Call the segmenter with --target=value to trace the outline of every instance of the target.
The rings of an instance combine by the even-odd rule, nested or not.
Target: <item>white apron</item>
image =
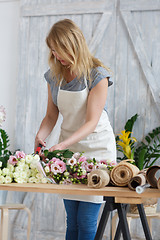
[[[84,152],[82,155],[99,160],[109,159],[116,163],[116,148],[115,137],[111,126],[108,118],[107,111],[103,110],[99,121],[93,133],[89,134],[86,138],[75,144],[74,144],[68,148],[74,152]],[[87,101],[89,91],[87,83],[85,78],[86,88],[80,91],[71,91],[63,90],[59,88],[57,99],[57,103],[59,111],[63,117],[63,121],[61,127],[61,132],[59,142],[63,141],[74,133],[78,129],[84,124],[86,115]],[[90,202],[99,203],[103,202],[103,198],[102,196],[68,195],[66,194],[62,196],[65,199],[71,199]]]

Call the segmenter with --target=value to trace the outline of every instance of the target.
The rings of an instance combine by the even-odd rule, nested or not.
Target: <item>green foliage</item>
[[[61,159],[64,158],[71,158],[74,153],[68,149],[64,149],[66,150],[56,150],[52,152],[47,151],[49,150],[44,150],[44,154],[46,158],[47,157],[49,160],[53,158],[53,157]]]
[[[136,147],[135,144],[134,142],[131,149],[134,149],[134,156],[135,164],[140,170],[151,167],[160,157],[160,127],[158,127],[154,129],[153,128],[152,132],[148,133],[144,140],[145,141],[138,142]],[[128,131],[132,132],[133,127],[138,117],[138,116],[136,113],[134,116],[129,119],[128,120],[125,125],[125,130]],[[122,160],[126,159],[126,157],[124,155],[121,159],[120,157],[117,159]],[[118,139],[118,135],[116,138],[116,142]],[[121,151],[118,149],[117,147],[118,151]]]
[[[151,167],[160,157],[160,127],[158,127],[154,129],[153,128],[152,132],[148,133],[148,134],[145,138],[145,143],[144,141],[140,142],[135,150],[135,160],[136,164],[140,169],[147,168]]]
[[[9,138],[6,132],[4,132],[6,131],[0,128],[0,160],[2,163],[2,167],[0,168],[3,168],[7,166],[7,162],[9,158],[9,157],[12,153],[8,150],[9,144]]]

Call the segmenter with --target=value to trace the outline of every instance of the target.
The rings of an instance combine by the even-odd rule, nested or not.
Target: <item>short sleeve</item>
[[[98,84],[102,79],[107,78],[108,78],[108,86],[111,86],[113,84],[112,77],[111,73],[106,69],[102,67],[98,67],[93,69],[92,69],[91,73],[92,83],[89,87],[90,90]]]
[[[44,77],[47,82],[48,83],[49,83],[51,91],[53,101],[56,106],[57,106],[57,101],[58,87],[56,84],[56,82],[54,78],[53,79],[51,75],[50,68],[44,75]]]
[[[50,85],[52,80],[50,70],[50,68],[46,73],[45,71],[44,77],[46,81],[47,81]]]

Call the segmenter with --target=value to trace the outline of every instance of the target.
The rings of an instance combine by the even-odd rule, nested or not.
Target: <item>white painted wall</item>
[[[19,40],[19,22],[20,8],[20,4],[19,0],[0,0],[0,105],[4,106],[6,110],[6,114],[7,114],[5,123],[3,125],[3,129],[7,130],[10,140],[10,150],[14,150],[14,146],[15,124],[15,120],[16,98],[16,88],[18,72],[18,66],[19,46],[18,48]]]

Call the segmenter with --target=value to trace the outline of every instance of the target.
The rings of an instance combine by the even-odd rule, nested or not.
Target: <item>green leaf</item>
[[[143,148],[145,149],[142,149],[139,153],[139,159],[138,157],[137,167],[141,170],[142,170],[144,165],[145,159],[145,155],[147,151],[147,149]]]
[[[138,114],[136,114],[129,119],[128,120],[125,125],[124,129],[127,131],[128,131],[132,132],[133,126],[138,117]]]

